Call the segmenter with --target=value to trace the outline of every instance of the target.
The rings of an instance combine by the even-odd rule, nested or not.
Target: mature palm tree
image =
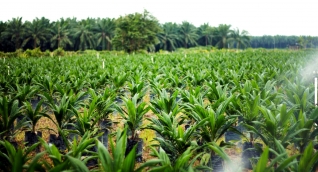
[[[16,50],[20,48],[20,47],[25,30],[25,26],[23,22],[22,21],[22,17],[16,17],[18,18],[13,18],[10,22],[10,19],[7,23],[7,26],[4,32],[2,34],[1,32],[1,37],[5,38],[9,38],[14,42]]]
[[[172,51],[176,49],[177,45],[177,41],[179,40],[178,33],[178,25],[175,23],[169,22],[162,25],[162,32],[158,33],[157,35],[160,42],[160,47],[166,50]]]
[[[6,31],[7,27],[7,23],[5,22],[0,21],[0,51],[2,51],[7,52],[11,50],[12,51],[14,51],[14,47],[13,43],[15,42],[11,41],[11,38],[7,37],[6,37],[2,34]]]
[[[41,19],[37,18],[35,19],[31,22],[26,22],[26,35],[22,44],[22,48],[23,47],[29,42],[32,41],[33,43],[33,48],[36,48],[37,46],[41,46],[41,43],[43,43],[49,39],[51,35],[51,25],[49,20],[43,17]]]
[[[112,38],[113,38],[115,31],[116,26],[115,19],[105,18],[101,19],[97,19],[97,23],[96,24],[93,28],[93,32],[95,33],[96,41],[97,39],[96,46],[97,46],[101,45],[101,49],[104,50],[106,49],[106,42],[107,44],[107,50],[110,50],[111,48],[110,46]]]
[[[196,33],[196,27],[190,23],[186,21],[184,21],[180,26],[179,30],[180,40],[183,44],[185,48],[188,48],[189,45],[197,45],[196,39],[197,41],[198,35]]]
[[[227,46],[226,46],[228,42],[227,42],[228,40],[226,39],[230,38],[231,29],[230,31],[231,25],[221,24],[220,24],[217,29],[218,30],[218,34],[217,35],[220,39],[217,43],[217,45],[221,48],[227,48]]]
[[[213,27],[212,27],[207,23],[205,23],[199,27],[197,31],[198,35],[199,35],[198,42],[204,42],[205,46],[207,46],[209,44],[213,45],[212,44],[212,40],[214,35],[214,31]]]
[[[73,44],[70,38],[70,31],[69,22],[68,22],[62,18],[60,20],[54,23],[53,22],[52,35],[53,35],[51,38],[51,46],[52,48],[56,46],[56,44],[58,48],[64,48],[68,45],[72,46]]]
[[[232,30],[230,34],[230,39],[229,37],[228,41],[236,44],[236,48],[239,49],[241,47],[246,47],[250,45],[250,37],[248,35],[249,33],[245,30],[244,30],[240,32],[240,30],[238,29],[234,29],[236,30]]]
[[[95,42],[94,35],[92,31],[93,22],[92,19],[81,20],[74,28],[73,31],[73,36],[75,40],[75,49],[85,50],[94,48]]]

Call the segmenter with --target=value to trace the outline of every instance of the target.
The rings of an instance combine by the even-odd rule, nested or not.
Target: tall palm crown
[[[4,32],[1,33],[1,37],[5,38],[9,38],[14,42],[16,50],[20,48],[20,47],[25,30],[25,26],[23,22],[22,21],[22,17],[17,17],[19,18],[14,18],[11,20],[7,22],[7,26]]]
[[[206,47],[209,43],[210,44],[212,45],[212,41],[214,34],[214,28],[209,25],[208,23],[205,23],[199,27],[197,31],[198,36],[199,34],[198,42],[204,42],[204,43]]]
[[[231,30],[230,37],[228,40],[228,41],[236,44],[236,48],[239,49],[241,47],[246,47],[250,45],[250,37],[248,35],[249,33],[248,32],[244,30],[240,32],[240,30],[238,29],[236,29],[232,31]]]
[[[198,35],[196,34],[196,30],[195,26],[188,22],[184,21],[180,26],[179,32],[180,36],[180,41],[183,43],[184,47],[184,48],[188,48],[189,45],[197,45],[196,39],[197,41]]]
[[[75,41],[75,49],[85,50],[94,48],[95,42],[94,36],[92,30],[92,26],[94,22],[92,19],[88,19],[80,21],[73,29],[73,34]]]
[[[50,26],[51,25],[49,20],[43,17],[41,19],[37,18],[35,19],[31,22],[26,22],[26,24],[25,37],[21,47],[27,46],[25,45],[31,41],[32,41],[33,45],[33,48],[36,48],[37,46],[41,46],[41,42],[43,44],[44,42],[48,40],[48,39],[51,35]]]
[[[218,27],[218,33],[217,35],[220,39],[218,43],[217,42],[217,46],[219,46],[221,48],[227,48],[228,38],[230,38],[231,29],[230,31],[231,25],[221,24]]]
[[[169,22],[162,25],[162,30],[164,30],[160,33],[158,33],[158,37],[160,42],[160,47],[166,50],[172,51],[176,49],[177,45],[177,41],[179,40],[178,33],[178,25],[175,23]]]
[[[96,25],[92,29],[95,34],[96,40],[97,40],[96,45],[97,46],[101,46],[101,49],[104,50],[106,49],[106,43],[107,45],[107,50],[109,50],[112,48],[110,47],[112,38],[114,37],[115,31],[116,26],[115,19],[105,18],[102,19],[97,19],[97,21]]]
[[[50,42],[51,40],[51,46],[52,48],[56,46],[56,44],[58,48],[64,48],[68,45],[73,45],[73,44],[70,38],[70,27],[69,22],[61,18],[60,20],[54,23],[53,22],[53,27],[51,31],[52,32],[52,36]]]

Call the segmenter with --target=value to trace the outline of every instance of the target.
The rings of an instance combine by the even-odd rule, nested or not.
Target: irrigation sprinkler
[[[154,60],[152,55],[151,58],[152,63],[154,63]]]
[[[8,68],[8,76],[10,73],[9,72],[10,68],[11,67],[7,66]]]
[[[104,64],[104,60],[103,58],[102,64],[103,70],[105,66]]]
[[[99,58],[99,53],[96,53],[97,59]]]

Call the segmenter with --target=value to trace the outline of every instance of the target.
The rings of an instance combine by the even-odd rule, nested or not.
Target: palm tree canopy
[[[75,26],[73,30],[73,34],[75,41],[75,49],[85,50],[88,49],[93,49],[95,46],[95,41],[93,33],[91,30],[94,22],[93,20],[88,18],[89,19],[83,20],[82,20]]]
[[[54,23],[53,24],[52,33],[51,42],[51,46],[52,48],[56,46],[56,44],[58,48],[64,48],[64,50],[67,45],[71,45],[72,46],[73,44],[70,38],[70,27],[69,22],[61,18],[60,20]]]
[[[101,19],[97,19],[97,23],[96,24],[92,29],[95,34],[95,35],[97,42],[96,41],[96,46],[101,46],[101,49],[104,50],[106,49],[106,42],[107,44],[107,49],[110,50],[110,46],[112,38],[114,37],[115,31],[116,26],[115,19],[105,18]]]
[[[211,27],[208,23],[204,23],[204,24],[199,27],[198,26],[197,33],[199,37],[198,38],[198,42],[204,42],[204,44],[205,46],[209,44],[213,45],[212,44],[212,39],[215,33],[215,28]]]
[[[49,20],[43,17],[41,19],[37,18],[35,19],[31,22],[26,22],[26,28],[25,35],[26,35],[22,44],[22,47],[26,46],[28,42],[29,43],[31,40],[33,43],[33,48],[36,48],[37,46],[41,46],[41,43],[43,43],[48,40],[51,35],[50,25],[51,25]]]
[[[228,44],[227,40],[230,36],[231,31],[230,27],[231,29],[231,25],[224,24],[220,24],[217,29],[218,32],[217,35],[219,38],[219,42],[218,40],[217,46],[219,46],[221,48],[227,48],[227,42]]]
[[[244,30],[240,32],[240,30],[238,29],[234,29],[236,30],[232,30],[230,34],[230,39],[229,37],[228,41],[234,44],[236,44],[237,49],[241,47],[246,47],[250,45],[250,37],[248,35],[249,33],[245,30]]]
[[[23,22],[22,21],[22,17],[16,17],[18,18],[13,18],[13,19],[8,21],[7,24],[7,26],[4,32],[1,33],[1,37],[4,38],[10,38],[15,44],[15,48],[16,50],[20,48],[20,46],[22,39],[24,35],[25,30],[25,26]]]
[[[175,23],[169,22],[167,23],[166,23],[161,26],[162,28],[162,32],[158,33],[157,35],[159,39],[160,43],[160,47],[166,50],[172,51],[176,49],[177,45],[177,41],[179,40],[178,31],[178,25]]]
[[[189,46],[193,46],[197,45],[196,39],[197,41],[198,35],[196,33],[196,27],[190,23],[185,21],[180,25],[179,33],[180,35],[180,39],[186,49]]]

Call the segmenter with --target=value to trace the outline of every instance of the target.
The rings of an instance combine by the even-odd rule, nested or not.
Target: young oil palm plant
[[[131,138],[129,139],[133,140],[138,139],[137,130],[140,130],[142,125],[143,116],[149,111],[149,107],[146,106],[148,105],[144,102],[138,104],[138,100],[139,96],[140,95],[136,94],[130,99],[124,98],[124,106],[122,107],[116,106],[116,110],[120,113],[121,117],[125,120],[125,124],[127,125],[129,130],[131,133]]]
[[[17,118],[21,113],[21,108],[18,107],[19,102],[18,101],[18,100],[13,99],[9,99],[6,96],[0,97],[0,140],[7,140],[12,141],[12,140],[20,129],[28,124],[24,120],[20,121],[15,125],[15,121]]]
[[[205,107],[201,104],[188,104],[186,109],[191,110],[189,117],[194,120],[197,124],[198,134],[197,140],[204,144],[209,143],[213,144],[218,143],[220,144],[216,145],[221,148],[230,145],[222,140],[222,136],[223,137],[226,131],[232,131],[238,134],[242,135],[237,129],[233,127],[236,122],[238,115],[232,115],[225,113],[227,108],[234,98],[233,94],[217,106],[212,104],[209,106]],[[221,162],[214,163],[210,162],[209,165],[219,170],[223,170],[223,167],[215,167]],[[215,151],[211,151],[211,157],[215,157],[216,153]]]
[[[42,162],[39,162],[39,159],[46,153],[44,152],[39,153],[34,156],[31,156],[34,149],[39,146],[40,143],[33,144],[32,146],[24,148],[25,149],[21,148],[20,147],[16,148],[9,142],[5,140],[6,141],[0,141],[0,160],[1,170],[8,171],[16,172],[23,171],[31,172],[32,171],[45,171],[44,167]]]
[[[298,131],[296,136],[294,136],[301,139],[299,139],[293,140],[293,142],[297,147],[302,154],[310,141],[314,141],[315,139],[318,135],[317,120],[318,122],[318,108],[315,108],[312,112],[308,113],[304,113],[300,111],[300,113],[296,116],[298,116],[298,120],[297,122],[298,124],[295,130]],[[295,118],[294,121],[296,121]]]
[[[24,84],[22,85],[16,84],[16,90],[11,90],[17,94],[14,97],[14,99],[20,100],[18,101],[21,103],[31,99],[38,91],[39,88],[36,86],[32,85],[28,85]]]
[[[114,103],[116,95],[116,91],[114,89],[107,87],[105,87],[103,92],[100,94],[91,89],[89,89],[90,98],[93,102],[96,98],[96,104],[95,102],[94,109],[95,107],[94,113],[97,113],[96,119],[94,119],[95,122],[96,120],[99,127],[99,131],[103,133],[99,140],[103,143],[106,148],[108,144],[108,134],[110,129],[112,125],[112,122],[109,115],[115,111],[115,103]]]
[[[164,149],[167,154],[172,162],[173,162],[191,146],[195,140],[195,132],[197,128],[197,125],[195,124],[186,129],[185,130],[184,123],[184,118],[181,114],[181,116],[177,116],[177,115],[172,113],[172,112],[168,114],[164,112],[160,112],[162,113],[155,113],[156,117],[148,118],[147,118],[151,123],[145,128],[150,129],[156,131],[160,137],[156,137],[155,140],[159,142],[159,146],[163,149]]]
[[[93,131],[95,126],[99,121],[100,120],[100,116],[96,110],[98,100],[96,96],[85,109],[81,112],[77,111],[78,110],[73,110],[76,120],[75,119],[74,123],[70,123],[69,125],[73,126],[75,130],[78,135],[83,136],[86,132],[91,131]]]
[[[132,172],[135,171],[136,155],[136,146],[133,147],[128,153],[125,151],[127,146],[127,129],[126,127],[123,131],[117,130],[116,137],[116,145],[111,138],[110,147],[110,153],[109,151],[101,142],[97,141],[98,156],[100,164],[100,171],[106,172],[107,171],[128,171]]]
[[[145,96],[147,91],[147,87],[145,86],[145,82],[143,81],[138,82],[140,83],[134,83],[136,82],[132,81],[128,83],[128,90],[130,91],[130,95],[134,95],[138,94],[139,98],[138,97],[138,102],[141,102],[143,97]]]
[[[151,155],[157,158],[158,159],[153,159],[149,160],[141,165],[136,171],[141,171],[147,167],[147,171],[152,172],[158,171],[167,172],[191,171],[195,172],[207,170],[211,171],[212,169],[203,164],[201,160],[200,165],[195,165],[196,161],[200,161],[201,157],[205,154],[203,152],[197,154],[196,151],[196,147],[190,147],[174,161],[171,161],[170,157],[169,156],[164,150],[161,146],[158,152],[155,148],[151,147],[152,151],[153,151]]]
[[[41,136],[42,133],[40,132],[36,132],[35,128],[38,122],[41,118],[45,117],[51,120],[52,120],[50,116],[42,109],[43,100],[41,100],[41,101],[37,103],[35,108],[33,108],[30,102],[24,102],[24,106],[22,111],[24,116],[26,119],[26,121],[30,123],[30,131],[27,131],[25,134],[25,140],[29,146],[37,142],[38,142],[37,136]]]
[[[175,114],[177,114],[181,110],[179,107],[177,99],[178,93],[178,91],[176,91],[171,95],[168,94],[165,89],[159,91],[159,97],[151,101],[151,110],[155,113],[159,113],[164,112],[168,114],[171,112],[172,112]]]
[[[55,118],[56,119],[51,121],[54,122],[57,127],[58,131],[58,137],[54,136],[56,135],[51,135],[50,137],[50,141],[54,142],[53,143],[58,141],[61,145],[60,149],[65,149],[64,145],[66,145],[66,147],[70,147],[66,138],[66,133],[63,131],[65,130],[67,125],[70,121],[71,119],[74,115],[74,109],[70,104],[70,99],[65,93],[59,102],[55,102],[55,101],[51,95],[45,92],[41,97],[43,97],[45,102],[47,103],[50,111],[52,111]]]
[[[276,141],[278,147],[279,146],[281,146],[282,150],[281,152],[277,152],[273,150],[272,151],[269,147],[265,147],[263,152],[258,161],[255,165],[253,169],[253,172],[269,172],[280,171],[285,172],[292,171],[296,170],[292,167],[298,162],[295,160],[299,155],[288,156],[288,154],[284,148],[280,145],[278,141]],[[277,155],[276,158],[270,161],[269,157],[270,153],[276,154]]]
[[[126,151],[127,155],[130,152],[134,145],[138,144],[138,148],[137,153],[140,154],[142,150],[142,139],[140,139],[138,135],[140,130],[141,130],[142,125],[143,117],[149,110],[149,108],[145,102],[139,103],[138,102],[139,95],[137,94],[130,99],[128,99],[124,98],[124,106],[122,107],[117,106],[116,108],[119,113],[120,113],[121,117],[125,120],[125,124],[128,128],[132,136],[128,139],[128,143]],[[142,161],[142,155],[137,155],[138,161]]]
[[[42,77],[40,76],[35,78],[35,82],[38,86],[39,85],[41,93],[42,92],[46,92],[50,95],[53,96],[53,94],[56,90],[55,91],[54,84],[55,86],[58,82],[57,78],[48,76]]]
[[[41,142],[44,147],[46,152],[49,156],[51,162],[45,162],[45,169],[51,171],[56,172],[60,171],[69,170],[87,172],[89,171],[86,165],[87,161],[88,161],[93,158],[97,158],[97,155],[87,156],[83,156],[84,151],[85,152],[89,152],[88,149],[93,146],[94,146],[95,138],[92,137],[92,133],[88,132],[87,131],[78,142],[75,138],[70,144],[70,148],[69,151],[65,154],[60,152],[56,147],[57,146],[48,144],[42,139],[41,138]]]

